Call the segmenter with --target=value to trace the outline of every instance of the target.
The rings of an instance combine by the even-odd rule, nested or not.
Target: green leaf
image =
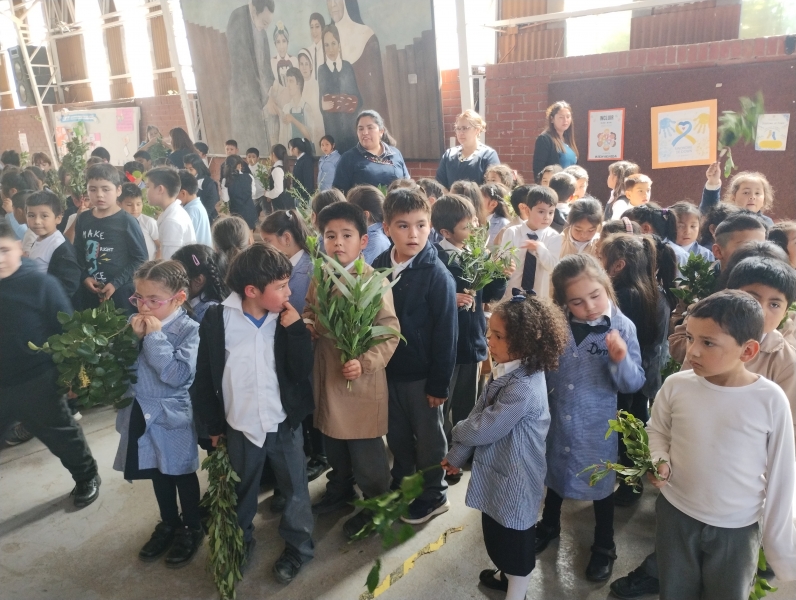
[[[375,563],[368,574],[366,584],[369,593],[372,594],[378,586],[380,581],[381,559],[376,559]]]
[[[72,318],[72,316],[66,313],[62,312],[58,312],[57,317],[58,322],[62,325],[64,325],[69,322]]]

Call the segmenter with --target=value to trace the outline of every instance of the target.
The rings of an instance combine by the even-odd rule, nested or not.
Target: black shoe
[[[593,545],[591,548],[591,557],[586,569],[586,576],[587,580],[595,582],[603,582],[610,579],[614,562],[617,558],[615,545],[610,549],[601,548]]]
[[[544,551],[552,541],[560,536],[560,526],[556,528],[552,528],[545,525],[543,521],[539,521],[536,525],[535,534],[536,534],[535,541],[535,553],[538,554]]]
[[[360,497],[352,488],[349,493],[345,495],[332,494],[327,491],[319,502],[312,506],[312,512],[318,515],[327,514],[349,506],[354,501]]]
[[[271,512],[276,513],[283,513],[286,507],[287,499],[281,492],[278,488],[275,488],[269,507]]]
[[[630,572],[627,576],[618,579],[611,583],[610,588],[613,595],[621,600],[635,600],[646,595],[659,595],[659,580],[647,574],[642,566]]]
[[[324,456],[318,455],[308,461],[307,466],[307,472],[308,482],[314,481],[316,479],[327,470],[329,469],[329,464]]]
[[[488,588],[505,592],[508,592],[508,581],[504,573],[498,570],[488,569],[481,571],[479,577],[480,583]],[[500,579],[496,579],[495,575],[499,573]]]
[[[74,505],[79,508],[85,507],[91,504],[98,498],[101,481],[99,473],[92,478],[85,481],[77,482],[74,489],[72,490],[71,495],[74,496]]]
[[[165,559],[165,563],[168,568],[181,568],[188,564],[193,558],[201,546],[205,534],[201,528],[195,530],[188,527],[184,527],[176,530],[173,543]]]
[[[621,481],[617,490],[613,493],[614,505],[620,507],[628,507],[636,504],[641,498],[643,490],[643,486],[639,480],[639,487],[635,488]]]
[[[370,510],[364,509],[346,521],[343,525],[343,531],[345,535],[349,540],[353,540],[358,533],[369,523],[372,521],[372,513]]]
[[[444,480],[450,485],[456,485],[461,481],[463,474],[461,470],[457,473],[452,475],[450,474],[446,474]]]
[[[143,546],[138,555],[139,559],[145,562],[152,562],[159,558],[169,550],[175,537],[176,530],[177,529],[161,521],[156,527],[149,541]]]
[[[274,576],[280,583],[287,584],[293,581],[300,570],[302,566],[302,561],[295,553],[289,549],[285,549],[280,557],[275,563],[273,569]]]
[[[400,517],[402,521],[412,525],[416,525],[424,523],[430,520],[435,516],[442,514],[448,511],[450,507],[450,503],[444,495],[442,498],[431,502],[418,498],[411,503],[408,509],[408,515]]]
[[[256,546],[256,541],[253,537],[249,542],[244,542],[244,554],[243,561],[241,565],[241,575],[245,574],[251,564],[251,561],[255,546]]]
[[[21,423],[16,423],[11,429],[7,435],[5,441],[5,446],[12,447],[21,444],[33,439],[34,435],[27,430]]]

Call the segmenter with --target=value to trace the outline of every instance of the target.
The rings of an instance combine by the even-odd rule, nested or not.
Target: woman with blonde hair
[[[486,123],[482,117],[474,111],[468,109],[456,118],[454,129],[459,145],[447,150],[441,158],[437,172],[436,178],[439,183],[448,188],[456,181],[465,180],[473,181],[479,185],[483,182],[486,171],[490,166],[500,164],[497,152],[490,147],[480,142],[480,134],[486,130]]]
[[[575,140],[574,123],[571,106],[566,101],[559,101],[546,108],[546,119],[547,125],[545,129],[536,139],[533,157],[533,169],[535,177],[546,167],[552,165],[559,165],[564,169],[577,163],[578,157],[578,150]]]

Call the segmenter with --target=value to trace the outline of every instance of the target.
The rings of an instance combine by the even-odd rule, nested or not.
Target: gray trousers
[[[677,509],[661,494],[656,501],[656,516],[657,520],[656,543],[660,573],[660,600],[748,600],[756,570],[761,537],[758,523],[739,528],[723,528],[708,525],[690,517]]]
[[[389,399],[389,408],[387,441],[394,458],[393,467],[391,471],[393,484],[400,484],[403,478],[430,467],[438,467],[447,452],[447,444],[443,424],[443,405],[432,409],[428,403],[425,390],[426,380],[409,382],[397,381],[388,381]],[[438,501],[446,496],[447,484],[444,479],[444,471],[440,468],[431,468],[424,474],[425,486],[420,499],[430,502]]]
[[[450,396],[444,404],[444,413],[445,419],[444,424],[446,436],[450,439],[452,428],[459,422],[467,419],[477,400],[478,382],[480,371],[480,363],[456,364],[450,383]]]
[[[312,535],[314,524],[308,487],[305,456],[303,450],[303,436],[301,426],[292,431],[286,421],[280,424],[277,432],[269,433],[262,448],[257,447],[242,433],[230,427],[227,428],[227,445],[231,463],[241,481],[235,486],[238,497],[237,515],[246,543],[252,539],[254,529],[253,519],[257,511],[260,480],[266,457],[272,466],[278,487],[288,501],[279,526],[279,533],[286,543],[286,547],[295,551],[304,563],[315,555]]]
[[[379,496],[388,492],[390,484],[390,469],[386,449],[382,438],[342,440],[324,435],[324,443],[328,462],[332,468],[327,485],[327,491],[334,496],[349,496],[353,490],[354,482],[358,485],[365,496],[371,498]]]

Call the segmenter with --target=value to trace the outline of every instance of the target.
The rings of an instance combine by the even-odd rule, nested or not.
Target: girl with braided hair
[[[139,311],[130,317],[131,328],[141,340],[139,356],[134,366],[137,378],[128,391],[133,401],[118,413],[116,427],[122,435],[113,468],[123,472],[126,480],[152,479],[161,519],[150,539],[138,553],[142,561],[153,562],[165,554],[166,567],[177,568],[189,563],[201,545],[203,537],[199,511],[200,489],[196,472],[199,466],[197,439],[189,390],[195,376],[199,339],[199,324],[188,315],[183,307],[188,295],[189,280],[185,268],[177,260],[145,262],[134,275],[135,293],[129,300]],[[177,503],[178,493],[180,501],[182,516]]]
[[[229,292],[224,282],[220,267],[221,259],[219,254],[214,249],[202,244],[193,244],[181,248],[172,256],[173,260],[179,261],[185,269],[189,280],[188,295],[188,301],[193,311],[193,318],[200,323],[207,309],[212,305],[221,303],[228,296]]]

